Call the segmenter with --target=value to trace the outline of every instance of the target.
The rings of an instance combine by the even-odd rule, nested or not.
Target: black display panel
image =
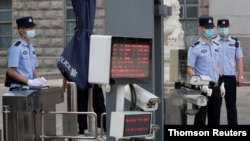
[[[151,115],[152,114],[136,114],[134,115],[126,115],[124,121],[124,131],[123,135],[124,137],[133,136],[141,136],[150,135]]]
[[[151,55],[152,47],[152,39],[146,38],[121,37],[112,37],[112,41],[111,64],[111,78],[114,82],[116,84],[121,84],[142,83],[149,83],[150,79],[151,71],[151,65],[152,59]]]

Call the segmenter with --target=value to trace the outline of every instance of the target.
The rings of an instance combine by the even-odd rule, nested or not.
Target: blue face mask
[[[31,39],[35,37],[35,30],[28,30],[26,33],[26,37],[29,39]]]
[[[204,36],[209,39],[212,39],[214,35],[214,29],[206,29],[205,32]]]
[[[222,36],[227,36],[229,32],[229,28],[219,28],[219,34]]]

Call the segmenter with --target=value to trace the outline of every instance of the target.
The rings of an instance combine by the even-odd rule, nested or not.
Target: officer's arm
[[[64,91],[64,93],[67,87],[67,80],[64,76],[63,79],[62,87]]]
[[[238,79],[242,79],[243,80],[244,79],[243,74],[243,60],[244,59],[240,58],[236,60],[237,67],[238,75]]]
[[[219,63],[217,66],[218,67],[219,75],[220,76],[222,76],[223,75],[221,66],[220,65]]]
[[[27,79],[17,72],[16,68],[11,67],[9,68],[8,69],[8,75],[17,81],[21,83],[27,84],[28,83],[28,79]]]
[[[37,69],[35,69],[34,72],[34,77],[36,78],[40,78],[40,76]]]
[[[190,77],[194,75],[195,75],[195,73],[193,67],[187,66],[187,73]]]

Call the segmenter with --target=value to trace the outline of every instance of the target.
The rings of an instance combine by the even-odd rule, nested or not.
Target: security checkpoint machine
[[[157,103],[158,105],[157,110],[153,111],[131,111],[136,112],[143,114],[141,115],[137,114],[135,117],[138,117],[140,119],[145,116],[146,121],[150,119],[150,123],[145,123],[145,125],[151,125],[146,128],[140,127],[139,121],[134,118],[134,115],[130,114],[132,112],[126,113],[119,113],[123,110],[127,110],[130,104],[136,99],[131,97],[131,103],[126,99],[125,101],[124,94],[119,94],[125,92],[127,85],[133,91],[129,91],[128,90],[129,94],[134,93],[138,94],[134,87],[138,85],[138,86],[152,95],[156,96],[160,103],[162,103],[163,93],[163,51],[163,16],[171,14],[171,9],[163,4],[162,0],[105,0],[105,34],[110,35],[114,37],[123,37],[144,38],[152,40],[152,45],[150,53],[149,76],[149,81],[131,82],[133,86],[129,85],[130,83],[114,84],[106,85],[106,104],[107,112],[106,119],[110,119],[106,121],[107,127],[111,131],[107,131],[107,140],[110,141],[119,140],[123,140],[127,138],[137,138],[141,140],[153,140],[162,141],[164,140],[163,127],[164,125],[162,124],[164,112],[162,104]],[[123,122],[124,124],[118,127],[125,127],[126,133],[121,134],[121,131],[114,132],[113,127],[108,127],[116,124],[111,120],[115,117],[121,117],[124,119],[129,119],[126,121],[137,121],[139,122]],[[133,129],[148,129],[143,131],[145,132],[140,133],[139,130],[133,132]],[[132,107],[136,107],[135,104],[131,104]],[[153,128],[156,132],[151,132]],[[136,63],[132,56],[131,59]],[[126,128],[127,126],[131,126],[131,128]],[[153,138],[149,138],[153,136]],[[121,100],[118,102],[116,101]]]
[[[47,87],[42,89],[30,90],[16,91],[12,91],[5,93],[2,97],[3,117],[4,137],[4,141],[66,141],[64,140],[73,141],[77,141],[77,139],[97,139],[97,118],[95,112],[77,112],[76,105],[76,85],[72,82],[68,82],[67,91],[67,105],[66,109],[56,110],[56,104],[64,102],[64,90],[60,87]],[[79,136],[77,133],[78,126],[77,123],[77,114],[84,114],[92,116],[93,121],[93,135],[85,137],[86,136]],[[60,131],[57,127],[61,127]]]
[[[101,49],[108,44],[109,46],[118,37],[124,37],[120,52],[114,51],[112,48],[109,58],[112,56],[112,50],[118,54],[130,49],[123,47],[127,45],[130,47],[137,43],[136,42],[130,43],[125,37],[131,37],[137,39],[148,39],[152,41],[151,51],[150,52],[149,77],[148,81],[135,79],[118,79],[125,75],[127,69],[122,67],[122,64],[130,63],[136,66],[142,61],[137,58],[147,58],[144,56],[140,56],[140,51],[136,50],[133,52],[128,52],[122,60],[113,66],[119,67],[115,69],[111,65],[111,70],[106,70],[106,74],[110,71],[111,77],[106,78],[107,85],[105,86],[106,96],[107,120],[107,133],[107,141],[113,141],[118,140],[120,141],[128,139],[147,140],[164,141],[164,127],[170,124],[174,124],[174,114],[181,120],[175,122],[181,125],[186,123],[186,119],[187,113],[194,112],[194,113],[198,110],[196,109],[185,110],[186,103],[190,103],[199,106],[206,105],[206,98],[199,95],[200,91],[189,91],[189,89],[183,89],[181,82],[181,89],[173,89],[168,95],[164,95],[164,35],[163,20],[164,16],[171,16],[171,8],[163,4],[163,0],[105,0],[105,37],[100,37],[101,41],[106,40],[102,38],[109,38],[110,42],[105,42],[98,46]],[[99,70],[98,73],[104,73],[103,65]],[[143,98],[147,108],[146,108],[140,103]],[[98,55],[103,55],[108,50],[102,50],[102,54]],[[146,122],[139,122],[144,118]],[[138,75],[141,73],[135,72],[134,74]],[[119,117],[119,121],[114,121],[114,118],[118,120]],[[144,111],[148,108],[152,110]],[[136,110],[130,111],[130,109],[138,109]],[[119,128],[114,127],[116,124]],[[147,100],[152,98],[152,105],[151,100]],[[146,74],[144,71],[142,74]],[[151,109],[153,106],[155,109]]]
[[[136,83],[140,83],[142,84],[150,82],[151,63],[152,39],[148,38],[129,37],[125,37],[105,35],[91,35],[90,43],[89,74],[89,79],[88,77],[89,83],[106,84],[106,92],[111,92],[112,90],[111,85],[117,85],[116,94],[116,103],[115,110],[111,112],[110,119],[110,124],[109,135],[117,140],[138,139],[150,140],[155,139],[155,135],[159,129],[159,125],[155,124],[153,121],[154,116],[153,112],[157,111],[161,100],[158,96],[145,89]],[[176,88],[169,93],[169,97],[164,98],[165,114],[164,112],[165,120],[165,124],[186,124],[186,114],[195,114],[200,109],[195,107],[202,106],[206,106],[207,100],[205,96],[198,94],[201,93],[193,88],[193,90],[183,89],[185,85],[176,83]],[[208,85],[210,80],[210,79],[204,76],[192,76],[190,82],[193,87],[197,87],[200,85]],[[190,110],[187,106],[188,102],[193,106]],[[177,122],[173,121],[172,119],[179,121]],[[173,109],[174,105],[177,108]],[[181,119],[177,120],[181,117]],[[180,113],[173,113],[178,112]]]
[[[41,123],[42,119],[42,115],[41,113],[43,110],[48,111],[55,111],[56,109],[55,105],[64,101],[64,94],[62,88],[58,87],[52,87],[49,88],[38,90],[12,91],[8,92],[2,96],[3,112],[4,136],[4,141],[36,141],[41,140],[40,136],[43,132],[42,129],[43,125]],[[55,115],[46,115],[44,119],[48,123],[44,128],[44,132],[49,135],[56,135],[56,119]]]
[[[109,131],[110,135],[118,139],[125,139],[138,138],[153,139],[158,126],[153,124],[153,116],[152,112],[157,110],[160,100],[157,96],[145,89],[134,83],[149,83],[150,79],[151,63],[152,39],[148,38],[125,37],[121,37],[105,35],[92,35],[90,41],[89,76],[89,83],[106,84],[106,88],[113,84],[117,85],[116,98],[116,110],[111,113],[110,129]],[[130,102],[130,110],[125,110],[125,98]]]

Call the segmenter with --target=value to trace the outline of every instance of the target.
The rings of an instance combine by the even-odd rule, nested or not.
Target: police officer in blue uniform
[[[200,36],[199,40],[195,43],[188,49],[187,66],[187,72],[189,76],[196,75],[202,75],[209,76],[211,80],[210,84],[207,86],[201,86],[201,94],[206,96],[211,92],[212,92],[211,96],[208,96],[208,102],[206,106],[201,106],[194,119],[194,125],[206,125],[206,117],[208,117],[208,125],[220,125],[220,116],[222,100],[221,94],[221,90],[223,87],[220,90],[220,84],[218,83],[219,77],[221,74],[219,63],[219,44],[212,40],[214,33],[214,29],[213,18],[209,16],[200,16],[199,19],[199,28]]]
[[[231,125],[237,125],[238,123],[237,116],[236,99],[237,85],[240,86],[242,85],[244,77],[243,76],[243,53],[238,39],[233,37],[229,35],[229,19],[218,19],[217,22],[217,29],[219,33],[219,35],[212,39],[220,44],[219,52],[220,54],[222,73],[223,73],[222,80],[225,84],[225,88],[226,92],[225,97],[225,103],[227,112],[227,116],[228,124]],[[238,76],[236,79],[236,67],[238,72]]]
[[[5,86],[10,87],[10,90],[21,90],[26,86],[34,87],[38,86],[42,86],[42,82],[35,78],[40,78],[39,74],[37,70],[38,64],[37,56],[34,48],[33,45],[30,40],[35,37],[35,24],[32,17],[23,17],[16,20],[18,31],[20,38],[14,43],[12,45],[8,50],[7,54],[8,60],[8,69],[6,75],[6,77]]]

